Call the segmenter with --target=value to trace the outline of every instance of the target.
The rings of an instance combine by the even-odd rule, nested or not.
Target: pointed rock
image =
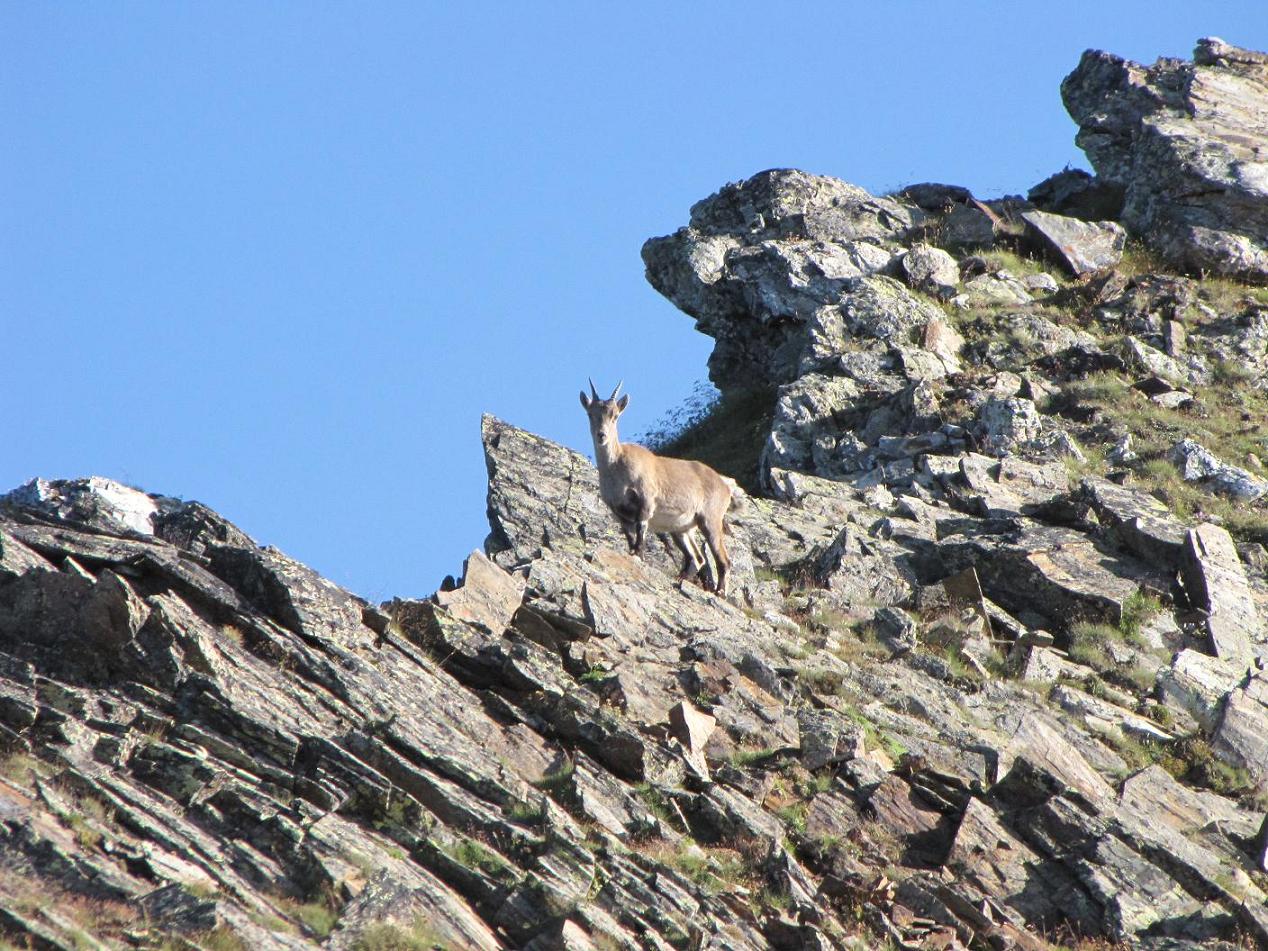
[[[454,590],[437,592],[434,600],[458,620],[478,625],[493,634],[499,634],[505,630],[522,601],[526,582],[523,578],[508,573],[477,550],[469,556],[465,564],[462,585]]]

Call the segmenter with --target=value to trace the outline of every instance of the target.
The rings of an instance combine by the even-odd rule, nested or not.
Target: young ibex
[[[703,463],[659,456],[640,445],[620,443],[617,432],[617,419],[628,405],[629,395],[618,397],[620,383],[607,400],[601,399],[590,380],[591,397],[581,391],[580,402],[588,414],[598,468],[601,495],[620,523],[632,552],[642,556],[648,531],[669,534],[685,558],[680,579],[697,578],[708,565],[690,530],[699,527],[716,563],[715,591],[724,596],[730,563],[724,540],[724,518],[731,502],[734,481],[722,476]]]

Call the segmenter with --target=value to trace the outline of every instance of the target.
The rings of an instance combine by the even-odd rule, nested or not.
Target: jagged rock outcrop
[[[1268,137],[1268,55],[1234,47],[1212,37],[1198,41],[1192,63],[1163,58],[1148,68],[1103,51],[1087,51],[1076,69],[1062,82],[1062,96],[1068,111],[1080,128],[1077,138],[1100,178],[1124,192],[1121,222],[1176,266],[1195,271],[1208,271],[1268,282],[1268,162],[1261,145]]]
[[[764,171],[743,182],[732,184],[693,206],[689,224],[668,236],[649,240],[642,249],[648,281],[698,323],[696,328],[719,341],[709,362],[710,378],[721,388],[750,385],[754,378],[778,383],[794,379],[805,343],[806,324],[824,303],[837,301],[855,279],[889,270],[902,246],[897,242],[923,217],[919,209],[894,200],[876,197],[843,181],[789,169]]]

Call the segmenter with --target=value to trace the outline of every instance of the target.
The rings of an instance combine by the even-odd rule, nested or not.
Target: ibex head
[[[629,394],[617,398],[623,382],[619,383],[610,397],[605,400],[599,397],[592,380],[589,381],[591,396],[587,396],[584,391],[580,391],[580,401],[589,418],[591,432],[597,446],[615,445],[617,441],[616,423],[618,418],[629,404]]]

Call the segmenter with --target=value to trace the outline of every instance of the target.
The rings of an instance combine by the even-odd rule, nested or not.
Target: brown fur
[[[647,532],[671,535],[685,558],[681,578],[698,577],[708,566],[691,531],[699,528],[718,568],[714,589],[724,595],[731,562],[724,541],[725,517],[731,503],[733,483],[702,462],[659,456],[639,444],[621,444],[617,434],[617,419],[628,404],[628,396],[616,399],[620,386],[607,401],[581,393],[581,401],[589,417],[599,471],[601,496],[621,523],[632,552],[643,554]]]

